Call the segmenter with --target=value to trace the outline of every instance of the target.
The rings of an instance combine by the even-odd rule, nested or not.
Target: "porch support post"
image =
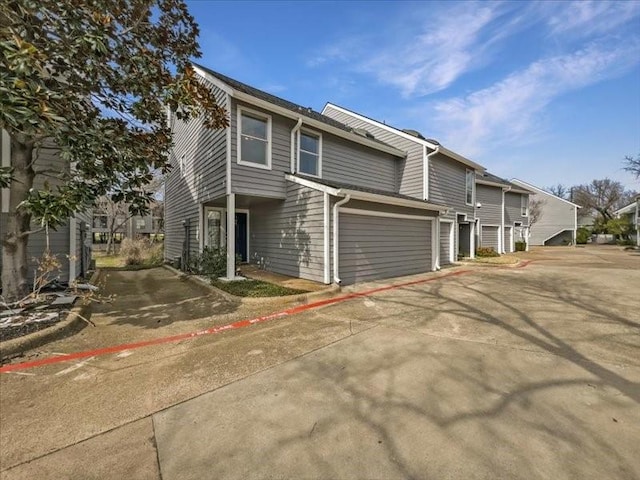
[[[471,259],[475,258],[475,248],[476,250],[475,242],[476,222],[471,220],[470,225],[470,257]]]
[[[227,236],[227,243],[226,247],[227,251],[227,261],[226,278],[232,281],[235,277],[235,194],[230,192],[227,196],[227,226],[226,230]]]

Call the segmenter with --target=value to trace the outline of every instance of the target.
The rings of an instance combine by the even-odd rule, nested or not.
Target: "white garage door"
[[[349,284],[431,271],[431,220],[425,220],[340,213],[339,235],[339,274],[343,284]]]

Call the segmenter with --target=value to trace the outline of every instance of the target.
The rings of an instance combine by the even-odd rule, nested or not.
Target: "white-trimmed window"
[[[473,170],[466,169],[466,173],[465,194],[465,203],[468,205],[473,205],[474,194],[475,174]]]
[[[271,116],[251,110],[239,107],[238,110],[238,144],[237,146],[238,164],[248,165],[260,168],[271,169]]]
[[[321,176],[322,148],[322,139],[321,134],[308,131],[300,131],[298,138],[298,172],[308,175],[319,177]]]
[[[183,177],[185,173],[185,160],[186,154],[184,153],[180,156],[179,161],[179,167],[180,173]]]
[[[529,200],[527,195],[521,195],[521,216],[526,217],[528,217],[529,213]]]

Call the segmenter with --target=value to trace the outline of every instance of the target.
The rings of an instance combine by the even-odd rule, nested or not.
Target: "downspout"
[[[350,201],[351,197],[348,193],[343,199],[335,203],[333,207],[333,234],[334,238],[333,251],[334,260],[333,265],[334,276],[334,281],[337,285],[341,285],[341,280],[339,276],[339,207],[345,204]]]
[[[438,145],[433,152],[429,153],[424,157],[423,174],[423,199],[428,201],[429,195],[429,177],[428,179],[429,173],[429,161],[430,157],[440,152],[440,145]],[[427,148],[425,145],[424,150],[426,153]]]
[[[299,117],[297,123],[293,128],[291,132],[290,151],[290,170],[291,174],[296,174],[295,148],[295,135],[299,130],[303,122],[302,117]]]

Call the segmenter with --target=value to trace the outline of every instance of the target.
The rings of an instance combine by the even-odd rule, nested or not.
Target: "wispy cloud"
[[[476,155],[493,147],[515,142],[521,142],[541,130],[540,120],[544,110],[553,100],[563,94],[624,73],[640,62],[640,43],[636,36],[614,46],[594,43],[573,53],[546,58],[535,62],[523,69],[515,72],[491,86],[466,95],[429,104],[425,110],[436,114],[431,117],[431,126],[438,125],[438,129],[447,143],[465,154]]]
[[[640,2],[634,0],[628,1],[588,1],[584,0],[560,4],[561,8],[548,17],[547,23],[551,33],[556,35],[561,34],[570,34],[583,37],[595,34],[609,33],[640,16]],[[640,28],[637,21],[634,28]]]

